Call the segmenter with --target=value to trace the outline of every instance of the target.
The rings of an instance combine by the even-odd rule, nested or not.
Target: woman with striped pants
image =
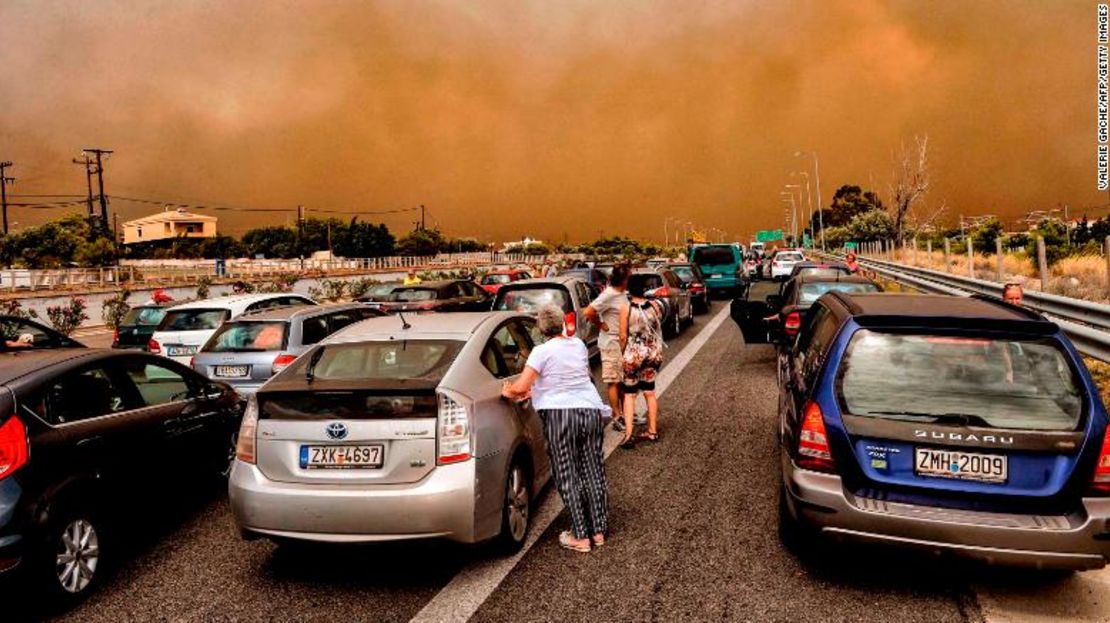
[[[559,533],[560,546],[579,552],[587,552],[604,544],[608,530],[607,515],[608,511],[607,488],[602,455],[603,424],[609,409],[602,401],[590,377],[587,348],[579,338],[566,336],[563,310],[555,306],[545,306],[537,313],[537,327],[546,340],[531,351],[523,373],[515,382],[506,382],[502,393],[507,398],[521,400],[530,397],[543,423],[552,472],[557,488],[571,519],[572,530]]]

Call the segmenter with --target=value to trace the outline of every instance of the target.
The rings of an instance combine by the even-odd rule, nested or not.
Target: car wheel
[[[498,538],[499,549],[506,552],[515,552],[520,550],[524,545],[531,522],[531,499],[528,473],[523,464],[520,460],[514,460],[507,473],[502,514],[501,532]]]
[[[779,487],[778,514],[778,524],[779,537],[786,549],[799,558],[810,558],[820,553],[816,550],[820,545],[816,533],[791,514],[786,498],[787,494],[785,483]]]
[[[83,599],[94,589],[103,573],[103,557],[101,553],[103,534],[99,520],[87,510],[79,506],[68,509],[64,509],[49,521],[46,536],[32,563],[39,587],[44,589],[53,600],[53,605],[62,608],[69,607]]]

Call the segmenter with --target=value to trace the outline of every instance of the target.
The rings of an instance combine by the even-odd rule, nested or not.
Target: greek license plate
[[[338,445],[330,446],[302,445],[300,451],[300,466],[305,469],[351,469],[380,468],[384,461],[384,445]]]
[[[198,347],[196,346],[167,346],[167,354],[170,356],[191,356],[196,354]]]
[[[216,366],[214,372],[216,377],[235,378],[247,377],[250,368],[246,365],[222,365],[220,366]]]
[[[919,475],[931,477],[999,483],[1007,482],[1008,475],[1008,461],[1006,456],[921,448],[917,448],[915,456],[915,472]]]

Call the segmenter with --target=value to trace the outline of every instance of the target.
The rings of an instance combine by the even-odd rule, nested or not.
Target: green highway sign
[[[761,230],[757,232],[756,238],[758,242],[767,242],[781,240],[783,239],[783,233],[781,229],[776,230]]]
[[[858,243],[857,243],[853,241],[848,241],[850,242],[845,242],[844,247],[848,250],[856,250],[858,247]]]

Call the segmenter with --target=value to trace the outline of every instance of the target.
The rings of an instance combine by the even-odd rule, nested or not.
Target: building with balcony
[[[122,223],[123,237],[123,244],[131,244],[179,238],[208,238],[217,236],[217,217],[195,214],[182,209],[170,210]]]

